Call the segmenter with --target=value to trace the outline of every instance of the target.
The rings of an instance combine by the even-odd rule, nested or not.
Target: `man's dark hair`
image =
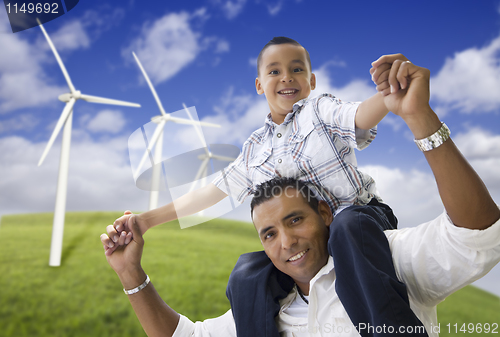
[[[275,37],[271,40],[263,47],[258,56],[257,61],[257,71],[259,76],[260,74],[260,66],[263,53],[267,48],[273,45],[286,44],[291,44],[297,46],[303,47],[301,44],[290,38],[281,36],[279,37]],[[306,53],[306,58],[310,68],[312,71],[310,56],[307,50],[308,49],[304,49]]]
[[[253,220],[253,211],[255,207],[275,197],[278,197],[284,194],[288,195],[287,191],[291,189],[300,192],[303,197],[314,211],[319,214],[318,206],[319,202],[314,192],[302,181],[288,177],[277,177],[258,185],[253,192],[253,198],[251,202],[251,215]]]

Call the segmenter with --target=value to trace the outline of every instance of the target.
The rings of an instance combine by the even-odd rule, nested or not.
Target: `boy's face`
[[[259,69],[259,76],[255,82],[257,92],[259,95],[264,93],[270,108],[273,121],[278,124],[282,123],[285,117],[293,108],[293,104],[302,99],[307,98],[316,85],[315,75],[311,73],[311,70],[306,57],[306,52],[303,47],[290,44],[271,45],[263,52]]]

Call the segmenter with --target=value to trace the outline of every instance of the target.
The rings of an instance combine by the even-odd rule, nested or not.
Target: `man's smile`
[[[294,262],[302,258],[309,250],[310,249],[306,249],[306,250],[300,252],[294,255],[287,260],[287,262]]]

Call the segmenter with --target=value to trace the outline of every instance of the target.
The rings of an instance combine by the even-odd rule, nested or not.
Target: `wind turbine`
[[[207,146],[204,138],[199,129],[195,126],[196,132],[200,140],[204,147],[205,153],[198,156],[198,159],[201,160],[201,164],[199,168],[196,176],[190,188],[189,192],[193,191],[195,188],[199,179],[202,178],[202,186],[206,185],[205,184],[205,180],[208,175],[208,165],[211,159],[216,160],[227,162],[233,162],[236,158],[232,157],[214,154]],[[192,117],[188,109],[183,102],[183,106],[190,119],[192,120]]]
[[[134,52],[132,52],[133,55],[150,88],[162,115],[156,116],[151,119],[157,126],[150,140],[147,148],[138,166],[134,175],[136,179],[139,175],[142,168],[150,154],[153,147],[155,147],[155,151],[153,159],[152,186],[150,194],[149,210],[154,209],[158,207],[158,202],[159,190],[158,186],[160,181],[160,165],[153,165],[160,163],[162,158],[163,132],[166,123],[170,121],[181,124],[193,125],[199,135],[203,138],[200,131],[197,127],[203,126],[220,128],[220,125],[211,123],[194,121],[184,105],[190,119],[178,118],[166,113],[158,96],[154,87],[140,61]]]
[[[139,104],[87,95],[81,93],[81,91],[76,90],[58,53],[49,36],[40,21],[37,19],[38,23],[50,46],[60,67],[70,89],[70,93],[66,93],[59,96],[59,100],[66,103],[62,113],[47,144],[40,160],[38,166],[42,164],[46,157],[61,129],[64,126],[62,142],[59,172],[57,188],[52,237],[49,264],[51,266],[60,266],[61,259],[65,212],[67,188],[69,159],[69,154],[71,138],[72,118],[73,107],[78,98],[88,102],[136,107],[140,107]]]

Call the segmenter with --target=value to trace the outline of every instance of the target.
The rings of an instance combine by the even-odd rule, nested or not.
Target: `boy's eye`
[[[294,72],[299,72],[304,70],[301,68],[296,68],[295,67]]]
[[[268,74],[274,75],[278,75],[279,73],[279,71],[278,70],[274,70],[272,71]]]

